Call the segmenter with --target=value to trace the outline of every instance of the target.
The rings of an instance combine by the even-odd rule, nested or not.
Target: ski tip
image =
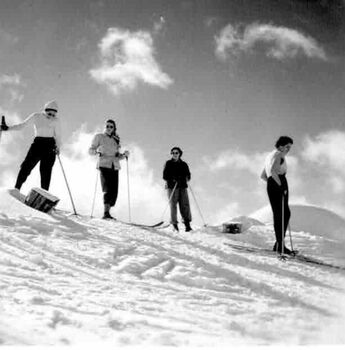
[[[157,227],[163,225],[164,223],[164,221],[162,221],[154,225],[153,226],[153,227]]]

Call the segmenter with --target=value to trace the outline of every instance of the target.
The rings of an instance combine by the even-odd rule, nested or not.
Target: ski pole
[[[162,217],[162,221],[164,221],[164,216],[170,204],[175,191],[177,187],[177,182],[176,182],[170,195],[168,199],[168,202],[163,212]]]
[[[92,204],[92,208],[90,216],[91,219],[93,216],[95,201],[96,194],[97,190],[98,180],[98,169],[96,169],[96,178],[94,192]]]
[[[281,254],[283,257],[284,251],[284,193],[282,196],[282,223],[281,240]]]
[[[128,156],[126,156],[127,172],[127,181],[128,203],[128,211],[129,221],[131,224],[131,213],[130,196],[130,188],[129,175],[129,171]]]
[[[195,202],[201,218],[204,224],[204,226],[207,226],[207,224],[206,224],[201,211],[195,196],[193,191],[191,185],[189,185],[190,192],[192,193],[193,198]]]
[[[291,251],[294,252],[292,240],[291,229],[290,222],[288,225],[290,239]]]
[[[57,154],[58,159],[60,164],[65,181],[69,194],[72,205],[74,211],[74,215],[78,215],[75,208],[74,202],[72,196],[67,179],[65,173],[59,154]]]

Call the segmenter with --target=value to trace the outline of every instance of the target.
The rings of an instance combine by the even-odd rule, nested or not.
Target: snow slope
[[[329,210],[320,207],[309,205],[301,205],[296,204],[290,205],[291,213],[291,226],[294,231],[298,231],[311,232],[317,235],[331,235],[335,238],[342,239],[345,241],[345,218],[344,218]],[[253,218],[265,223],[272,223],[273,219],[271,207],[266,205],[265,207],[250,215]]]
[[[248,245],[265,248],[273,246],[273,234],[271,226],[241,218],[252,224],[245,233],[237,235],[222,234],[217,227],[196,228],[192,233],[174,232],[170,229],[145,229],[117,222],[71,216],[59,211],[51,215],[41,213],[25,206],[15,199],[5,190],[0,190],[0,344],[5,345],[124,345],[141,346],[164,345],[187,346],[225,346],[231,344],[255,345],[260,344],[344,344],[345,270],[301,262],[297,260],[279,261],[273,253],[252,253],[235,249],[235,245]],[[296,243],[307,255],[314,256],[327,242],[311,232],[292,232],[298,238]],[[343,261],[332,256],[317,256],[339,266]],[[345,248],[340,240],[337,247],[339,251]]]

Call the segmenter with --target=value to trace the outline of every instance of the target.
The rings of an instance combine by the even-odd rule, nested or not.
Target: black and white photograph
[[[309,346],[341,347],[345,345],[345,0],[0,0],[0,348],[17,347],[138,348],[219,348],[272,346],[276,348]]]

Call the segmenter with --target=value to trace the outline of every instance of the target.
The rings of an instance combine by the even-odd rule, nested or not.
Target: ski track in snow
[[[237,251],[223,243],[236,242],[244,235],[223,235],[215,228],[201,228],[190,233],[177,233],[167,229],[140,228],[117,222],[70,216],[57,212],[47,220],[43,216],[33,217],[0,215],[0,289],[1,297],[0,344],[9,345],[84,344],[97,343],[126,345],[175,345],[252,344],[303,344],[343,342],[345,338],[338,327],[344,306],[342,297],[345,285],[345,272],[295,261],[282,262],[270,255],[258,255]],[[258,226],[251,229],[254,234],[267,234],[267,228]]]

